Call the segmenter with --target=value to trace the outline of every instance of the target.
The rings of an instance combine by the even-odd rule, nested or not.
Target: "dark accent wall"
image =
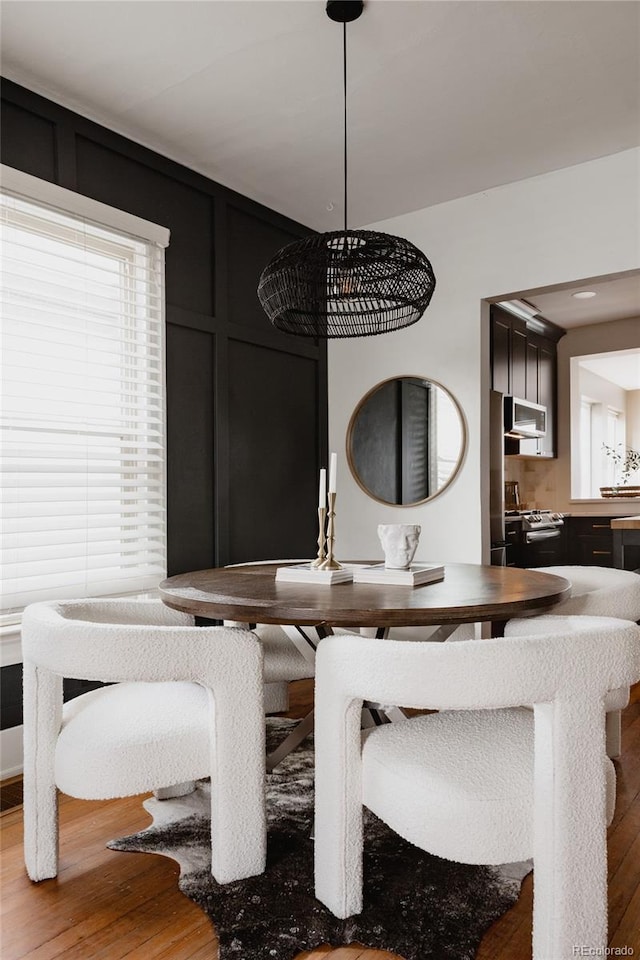
[[[172,574],[242,560],[308,556],[315,554],[317,477],[320,464],[326,462],[327,432],[326,345],[281,334],[272,328],[255,296],[260,271],[279,247],[310,233],[309,229],[91,121],[9,81],[2,80],[1,162],[166,227],[172,232],[166,258],[168,572]]]

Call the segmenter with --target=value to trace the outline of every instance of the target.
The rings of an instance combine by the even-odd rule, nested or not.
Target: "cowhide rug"
[[[453,863],[425,853],[404,841],[367,811],[365,827],[364,912],[343,922],[337,919],[313,896],[313,749],[311,737],[267,777],[268,866],[264,875],[221,886],[210,875],[209,793],[207,781],[201,781],[193,795],[173,800],[143,802],[155,822],[146,831],[108,843],[113,850],[156,853],[176,859],[182,868],[178,888],[206,912],[216,929],[219,940],[219,960],[290,960],[325,943],[337,946],[354,943],[395,953],[406,960],[473,960],[485,930],[517,901],[522,879],[530,869],[529,863],[494,868]],[[294,721],[270,718],[267,722],[268,750],[273,750],[291,728]]]

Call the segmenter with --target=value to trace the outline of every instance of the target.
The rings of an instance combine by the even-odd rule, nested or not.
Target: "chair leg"
[[[315,895],[337,918],[344,919],[362,911],[363,895],[362,891],[363,875],[362,869],[363,839],[360,726],[363,701],[353,701],[341,715],[341,704],[331,703],[327,697],[322,703],[316,730],[316,768],[314,840],[315,846]]]
[[[619,758],[622,752],[621,739],[621,710],[607,712],[606,717],[606,746],[607,756],[612,759]]]
[[[27,873],[34,882],[55,877],[58,870],[58,808],[57,791],[54,778],[55,745],[61,722],[62,692],[62,678],[25,661],[23,668],[24,720],[24,856]]]
[[[247,685],[246,700],[239,704],[234,699],[232,690],[218,690],[214,708],[216,736],[211,759],[211,806],[212,874],[218,883],[227,883],[260,874],[264,871],[266,863],[265,760],[265,732],[262,676],[255,675],[255,689]]]
[[[534,869],[533,960],[569,960],[576,955],[576,947],[582,947],[593,956],[604,956],[607,940],[606,778],[604,740],[604,711],[597,703],[555,703],[535,706],[536,740],[535,748]],[[596,730],[602,731],[601,738],[593,735]]]

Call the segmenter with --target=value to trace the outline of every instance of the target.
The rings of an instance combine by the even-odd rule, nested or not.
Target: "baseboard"
[[[11,727],[0,731],[0,754],[1,758],[0,779],[3,780],[23,773],[23,726]]]

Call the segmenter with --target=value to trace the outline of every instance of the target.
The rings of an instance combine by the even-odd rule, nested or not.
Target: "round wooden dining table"
[[[368,627],[375,636],[387,638],[390,629],[402,627],[438,626],[424,638],[430,642],[447,640],[459,624],[504,620],[547,610],[570,593],[570,583],[564,578],[532,570],[446,562],[444,579],[420,586],[362,583],[323,584],[276,581],[276,571],[285,561],[269,563],[244,564],[185,573],[164,580],[159,587],[161,599],[170,607],[200,617],[223,620],[239,625],[279,624],[305,659],[313,661],[318,643],[335,628],[346,627],[363,633]],[[267,759],[267,770],[271,771],[312,732],[313,710]],[[363,714],[363,726],[402,719],[406,714],[396,705],[367,704]],[[493,636],[502,631],[493,629]]]
[[[468,623],[482,621],[500,621],[545,610],[569,594],[571,584],[564,578],[532,570],[461,563],[446,563],[444,579],[420,586],[372,583],[341,583],[332,585],[275,581],[276,570],[284,562],[275,562],[217,568],[180,574],[164,580],[159,587],[161,599],[169,606],[196,616],[250,623],[268,623],[339,627],[369,627],[384,628]]]

